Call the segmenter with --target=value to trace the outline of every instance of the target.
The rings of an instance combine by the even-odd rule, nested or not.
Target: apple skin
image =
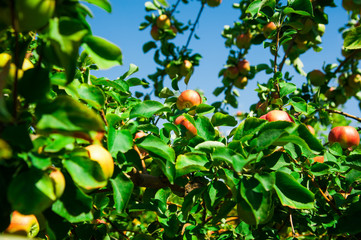
[[[317,86],[321,86],[325,84],[326,78],[324,73],[319,70],[314,70],[308,73],[308,78],[309,78],[312,85]]]
[[[169,62],[166,66],[165,71],[171,79],[175,79],[173,78],[177,77],[177,73],[178,75],[180,70],[179,67],[171,62],[170,64]]]
[[[239,71],[237,67],[235,66],[231,66],[227,68],[226,71],[226,76],[231,79],[236,79],[239,73]]]
[[[350,87],[354,89],[360,89],[361,85],[361,75],[359,74],[352,74],[352,75],[348,77],[347,82]]]
[[[98,162],[102,170],[104,175],[107,179],[111,177],[112,177],[114,170],[114,162],[112,157],[110,153],[103,147],[99,145],[94,144],[86,147],[84,148],[88,151],[89,157],[92,160]]]
[[[310,125],[306,125],[306,126],[312,135],[316,134],[315,133],[315,132],[314,128]]]
[[[180,67],[180,75],[184,76],[184,77],[188,75],[191,71],[193,66],[191,62],[188,60],[184,60],[181,66]]]
[[[342,4],[343,8],[347,11],[352,11],[357,10],[360,6],[354,3],[353,0],[342,0]]]
[[[158,28],[163,29],[169,28],[171,27],[171,23],[169,17],[167,15],[163,14],[159,16],[156,21],[156,24]]]
[[[155,25],[153,25],[150,32],[152,38],[156,41],[158,41],[160,38],[159,30],[157,26]]]
[[[177,125],[181,124],[182,125],[187,129],[187,133],[191,133],[190,134],[191,137],[197,135],[197,130],[193,124],[182,115],[178,117],[177,117],[175,121],[173,122]]]
[[[146,136],[147,134],[142,131],[138,131],[135,135],[134,140],[137,139],[141,138]]]
[[[236,46],[240,49],[242,49],[249,48],[251,44],[252,35],[249,33],[243,33],[245,34],[240,34],[236,39]]]
[[[248,82],[248,81],[247,77],[243,76],[239,76],[234,82],[234,86],[240,89],[244,89]]]
[[[319,162],[320,163],[324,163],[324,156],[318,156],[314,158],[313,157],[314,163]]]
[[[12,214],[10,224],[5,231],[5,233],[9,233],[10,234],[26,236],[30,238],[34,237],[38,234],[39,230],[39,224],[37,218],[33,215],[24,215],[16,211],[15,210]]]
[[[274,22],[268,22],[262,29],[263,34],[267,39],[272,32],[273,31],[277,29],[277,28]]]
[[[186,90],[181,93],[176,102],[176,105],[179,110],[182,110],[186,108],[190,108],[194,106],[196,106],[202,103],[202,99],[199,93],[193,90]]]
[[[250,70],[250,65],[249,61],[248,61],[244,59],[240,61],[239,61],[237,65],[238,71],[242,74],[247,74]]]
[[[294,121],[287,112],[279,110],[273,110],[260,117],[260,119],[264,119],[270,122],[277,121],[283,121],[294,122]]]
[[[359,133],[357,131],[354,127],[350,126],[338,126],[333,128],[330,132],[328,136],[328,139],[331,144],[338,142],[344,150],[347,148],[351,150],[359,145],[360,139]]]
[[[65,184],[66,184],[64,176],[60,170],[58,168],[52,167],[49,176],[51,179],[53,183],[55,194],[55,195],[58,200],[62,195],[65,189]]]
[[[222,2],[222,0],[207,0],[207,5],[211,7],[215,7],[219,6]]]

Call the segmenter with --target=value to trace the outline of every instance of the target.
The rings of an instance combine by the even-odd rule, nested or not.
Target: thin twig
[[[334,74],[338,73],[344,65],[358,53],[361,51],[361,49],[356,49],[358,50],[355,50],[348,56],[343,60],[335,71]]]
[[[103,216],[105,217],[102,217],[109,223],[110,223],[111,226],[122,236],[126,239],[130,239],[114,224],[108,217]]]
[[[194,23],[189,36],[186,44],[183,48],[184,50],[188,48],[190,41],[195,31],[196,27],[196,26],[198,23],[201,15],[205,6],[205,2],[202,2],[202,4],[199,12],[196,19],[195,23]]]
[[[289,218],[292,231],[292,235],[294,238],[295,234],[295,229],[294,228],[292,214],[290,210],[289,214]]]
[[[317,110],[320,110],[318,111],[322,110],[326,111],[330,113],[334,113],[342,115],[347,117],[350,118],[354,119],[360,122],[361,122],[361,118],[355,116],[338,110],[328,109],[322,108]]]
[[[104,110],[102,109],[100,112],[100,114],[102,118],[102,119],[107,127],[108,125],[108,124],[105,114]]]
[[[174,7],[170,13],[170,17],[172,15],[181,1],[182,0],[178,0],[176,4],[175,3]]]
[[[289,55],[290,51],[292,48],[294,44],[294,40],[292,40],[285,52],[285,54],[281,62],[279,67],[279,71],[281,72],[285,63],[285,62],[288,57],[288,53]]]
[[[278,28],[277,31],[276,44],[276,48],[274,60],[274,73],[277,73],[278,69],[277,68],[277,61],[278,51],[280,36],[280,28]]]

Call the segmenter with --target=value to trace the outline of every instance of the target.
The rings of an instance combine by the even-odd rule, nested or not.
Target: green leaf
[[[361,33],[361,26],[354,28],[352,28],[348,31],[344,40],[343,46],[347,49],[360,49],[361,47],[361,37],[360,39]]]
[[[111,13],[112,10],[111,5],[107,0],[81,0],[97,6],[103,9],[109,13]]]
[[[200,116],[196,119],[195,124],[195,126],[197,130],[197,136],[204,138],[206,140],[214,140],[216,132],[215,134],[215,131],[214,126],[213,126],[208,118],[204,116]],[[187,117],[187,116],[185,117],[189,120]]]
[[[141,148],[144,149],[150,153],[154,154],[172,163],[175,163],[175,153],[173,149],[166,144],[160,139],[152,135],[149,135],[144,138],[138,143],[137,141],[137,145]]]
[[[142,117],[149,118],[153,116],[155,114],[163,112],[169,112],[171,111],[169,107],[164,106],[162,103],[155,101],[149,100],[147,100],[140,103],[133,107],[130,113],[130,118]]]
[[[37,67],[37,68],[30,69],[26,71],[25,71],[23,76],[19,82],[18,86],[19,90],[19,94],[21,94],[27,101],[31,103],[40,101],[45,99],[50,90],[50,86],[49,71],[45,69]]]
[[[241,138],[246,137],[252,137],[261,129],[267,124],[267,121],[262,119],[256,118],[247,118],[247,119],[241,122],[237,128],[234,134],[234,140],[241,140]]]
[[[114,88],[113,91],[115,90],[115,91],[119,92],[123,95],[125,96],[130,95],[129,90],[129,86],[126,84],[121,84],[116,81],[117,80],[113,81],[107,79],[99,78],[97,79],[92,79],[92,84],[97,85],[105,86]]]
[[[297,129],[298,134],[307,144],[310,148],[312,150],[316,152],[320,152],[324,150],[324,147],[315,135],[311,134],[307,127],[303,124],[301,124]]]
[[[120,77],[120,79],[124,80],[125,79],[132,75],[133,74],[139,71],[138,65],[137,67],[136,65],[131,63],[129,66],[129,70]]]
[[[147,53],[148,52],[152,49],[158,48],[157,47],[157,46],[155,42],[154,41],[150,41],[146,43],[143,45],[143,53]]]
[[[89,105],[98,110],[101,110],[105,103],[105,96],[102,90],[99,88],[95,86],[86,84],[82,84],[78,87],[77,91],[78,89],[79,98],[87,102]]]
[[[194,148],[197,150],[202,151],[207,153],[211,153],[215,151],[215,149],[220,148],[225,148],[225,144],[221,143],[223,142],[213,141],[206,141],[199,144]]]
[[[293,9],[293,13],[305,16],[313,16],[313,9],[312,5],[311,0],[288,0],[288,6]],[[286,11],[286,10],[287,9],[283,10]],[[289,13],[284,13],[287,14]]]
[[[358,234],[361,230],[361,222],[357,219],[359,219],[361,212],[361,205],[359,201],[355,203],[354,203],[347,209],[346,213],[341,216],[338,220],[336,227],[336,231],[339,233]]]
[[[133,182],[121,172],[120,171],[114,179],[110,179],[111,184],[112,184],[114,195],[113,194],[114,200],[114,204],[117,211],[119,213],[123,212],[127,205],[131,197],[131,196],[134,186]]]
[[[211,106],[207,104],[201,103],[203,104],[199,104],[196,108],[196,110],[197,114],[201,115],[210,114],[208,113],[213,113],[215,109],[214,106]]]
[[[216,112],[212,117],[211,121],[214,127],[215,126],[233,126],[237,125],[237,122],[235,118],[234,117],[227,114],[222,114],[224,113]]]
[[[146,11],[150,11],[157,10],[159,9],[151,2],[149,1],[145,3],[145,7]]]
[[[277,140],[277,141],[273,143],[278,146],[282,146],[289,143],[293,143],[298,146],[302,149],[302,154],[307,157],[309,157],[313,156],[313,154],[310,148],[307,144],[303,139],[299,137],[294,135],[289,135],[291,136],[285,136],[278,139]]]
[[[165,87],[160,91],[159,96],[161,98],[167,98],[173,96],[174,96],[174,92],[169,89],[170,88]]]
[[[268,129],[260,134],[259,136],[255,138],[251,141],[251,145],[252,147],[256,147],[258,151],[269,147],[271,145],[285,133],[285,131],[280,129]]]
[[[115,129],[114,127],[109,127],[108,138],[108,149],[111,154],[115,159],[117,155],[120,152],[124,153],[133,148],[133,138],[129,130],[126,129],[122,130]]]
[[[276,1],[274,0],[257,0],[250,3],[246,11],[246,13],[250,13],[252,16],[253,17],[258,14],[261,10],[262,8],[267,6],[274,10],[276,3]]]
[[[291,83],[283,82],[281,82],[279,83],[280,87],[280,96],[281,98],[291,93],[292,93],[297,90],[297,86],[295,84]]]
[[[87,51],[96,64],[100,69],[107,69],[113,67],[113,66],[122,65],[122,53],[120,49],[114,44],[102,38],[95,36],[91,36],[91,35],[84,38],[83,48]]]
[[[288,102],[288,104],[292,105],[294,108],[296,112],[307,113],[307,105],[306,101],[302,98],[298,97],[292,97]]]
[[[186,154],[178,156],[176,162],[175,169],[176,167],[176,177],[182,176],[192,172],[199,171],[205,171],[209,169],[205,166],[210,163],[205,154],[191,153],[186,153]]]
[[[292,176],[286,173],[277,170],[276,175],[276,180],[275,189],[278,196],[283,206],[287,206],[291,208],[298,209],[309,209],[314,208],[314,194],[309,190],[296,181]]]

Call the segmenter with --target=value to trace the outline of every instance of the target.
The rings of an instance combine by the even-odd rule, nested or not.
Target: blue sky
[[[94,15],[94,19],[89,19],[94,34],[105,38],[119,46],[123,53],[123,66],[92,73],[99,77],[103,76],[114,80],[127,70],[130,63],[133,63],[139,67],[139,71],[133,76],[147,79],[147,75],[154,73],[156,68],[153,58],[153,51],[143,54],[142,49],[143,44],[151,40],[150,27],[139,32],[139,26],[147,13],[144,6],[145,1],[137,0],[112,0],[111,4],[113,9],[111,14],[95,7],[90,7]],[[200,40],[193,38],[189,46],[196,53],[200,53],[203,57],[189,82],[188,89],[201,89],[210,104],[216,101],[224,100],[222,96],[215,97],[212,93],[215,88],[221,85],[221,78],[218,78],[218,72],[225,64],[229,51],[224,45],[224,40],[220,35],[225,25],[232,25],[240,17],[239,10],[232,8],[232,3],[238,1],[224,0],[218,8],[205,7],[195,33],[200,37]],[[341,7],[324,9],[329,15],[329,24],[323,37],[322,50],[319,54],[311,50],[301,57],[306,72],[316,69],[320,69],[324,63],[337,63],[337,57],[341,57],[342,38],[337,30],[346,23],[348,16],[346,11]],[[253,80],[249,82],[245,90],[240,90],[239,105],[238,109],[229,108],[229,112],[234,114],[238,111],[247,112],[250,106],[258,101],[256,92],[257,82],[264,83],[270,77],[260,73]],[[201,5],[199,1],[192,0],[188,5],[180,4],[175,13],[176,18],[183,22],[194,21]],[[251,64],[269,63],[271,56],[268,49],[264,50],[262,45],[252,46],[247,57]],[[356,115],[361,115],[357,101],[353,99],[346,104],[345,111]],[[305,81],[304,77],[295,73],[292,67],[285,66],[283,71],[289,71],[295,76],[293,80],[297,85]],[[185,45],[189,32],[184,35],[178,34],[175,40],[176,45]],[[179,85],[181,91],[186,89],[185,83]],[[177,0],[168,0],[169,4],[174,4]],[[333,81],[329,86],[336,86],[336,81]]]

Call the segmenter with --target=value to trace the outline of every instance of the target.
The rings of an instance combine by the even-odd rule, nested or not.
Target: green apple
[[[308,77],[312,85],[317,86],[321,86],[325,84],[326,78],[325,74],[319,70],[314,70],[308,73]]]
[[[156,24],[158,28],[163,29],[170,28],[171,24],[171,22],[168,16],[164,14],[163,14],[159,16],[156,21]]]
[[[216,7],[220,5],[222,1],[223,0],[207,0],[207,5],[211,7]]]

